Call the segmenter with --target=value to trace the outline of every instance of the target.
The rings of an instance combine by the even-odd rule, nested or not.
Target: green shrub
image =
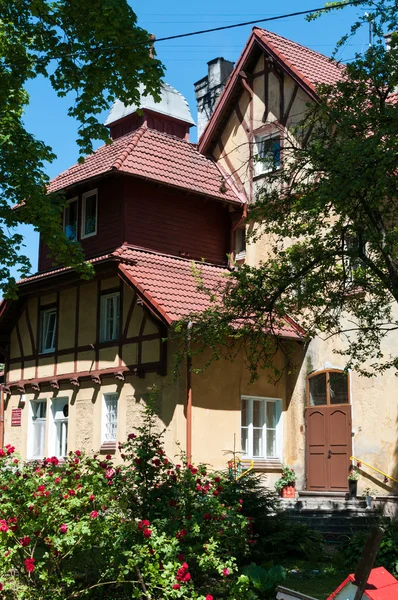
[[[382,519],[378,523],[384,527],[385,531],[376,559],[375,566],[382,566],[396,576],[398,576],[398,520],[393,521]],[[369,531],[364,532],[357,532],[346,545],[341,549],[344,556],[345,564],[350,570],[354,571],[357,565],[359,559],[363,551]]]

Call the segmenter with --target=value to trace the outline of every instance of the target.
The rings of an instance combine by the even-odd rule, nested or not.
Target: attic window
[[[97,189],[85,193],[82,197],[82,228],[81,235],[82,239],[96,235],[97,231]]]
[[[64,210],[64,219],[63,226],[66,237],[71,241],[77,241],[78,211],[78,198],[74,198],[69,200],[67,205]]]
[[[256,137],[254,162],[255,160],[255,175],[262,175],[280,169],[281,165],[281,142],[279,134],[275,135],[260,136]]]
[[[235,239],[235,259],[240,260],[244,259],[246,255],[246,232],[244,227],[241,227],[236,230]]]

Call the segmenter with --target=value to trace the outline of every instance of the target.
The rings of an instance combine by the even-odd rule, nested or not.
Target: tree
[[[258,268],[246,265],[231,273],[225,287],[204,315],[190,317],[196,324],[193,333],[199,346],[205,344],[213,346],[213,357],[227,349],[230,358],[237,347],[244,344],[253,376],[260,367],[272,367],[276,351],[284,344],[278,339],[271,339],[268,333],[277,333],[283,322],[284,315],[290,315],[305,331],[307,340],[317,334],[323,337],[342,336],[345,346],[340,352],[347,358],[347,366],[368,375],[393,367],[398,368],[398,355],[384,355],[383,343],[390,334],[398,329],[397,307],[398,293],[398,95],[393,93],[398,89],[398,34],[392,34],[390,49],[385,49],[383,31],[397,27],[397,1],[372,2],[375,10],[352,26],[353,33],[365,19],[372,21],[376,43],[342,70],[341,81],[334,86],[323,86],[318,89],[319,102],[312,104],[299,125],[287,133],[282,164],[269,172],[248,217],[252,239],[265,234],[270,241],[269,253]]]
[[[143,82],[146,92],[158,98],[163,68],[159,60],[154,57],[150,33],[138,27],[136,16],[125,0],[3,0],[0,4],[0,283],[0,291],[7,297],[16,297],[15,281],[10,275],[10,268],[18,264],[22,276],[28,275],[30,265],[28,258],[21,253],[22,237],[12,229],[22,223],[30,223],[40,232],[56,262],[76,267],[85,278],[91,275],[91,267],[85,263],[80,246],[67,240],[62,230],[60,215],[65,202],[62,194],[46,195],[47,177],[44,164],[54,161],[55,155],[49,147],[26,130],[23,121],[24,111],[30,100],[25,88],[28,81],[38,76],[47,77],[59,97],[71,95],[71,105],[67,113],[80,123],[78,143],[80,150],[80,160],[92,150],[92,140],[97,139],[109,142],[108,130],[98,121],[98,115],[118,97],[127,104],[139,101],[138,85]],[[13,205],[23,205],[17,210],[12,210]]]

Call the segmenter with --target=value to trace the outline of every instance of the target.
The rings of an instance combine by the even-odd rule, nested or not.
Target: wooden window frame
[[[281,170],[282,164],[282,135],[279,130],[272,132],[259,132],[255,134],[255,147],[254,158],[260,157],[260,146],[263,141],[279,140],[279,165],[275,168],[266,168],[265,164],[259,160],[254,164],[254,178],[259,177],[273,173],[277,173]]]
[[[344,369],[331,368],[329,369],[324,369],[310,373],[307,377],[306,384],[306,406],[310,408],[320,408],[328,406],[344,406],[351,405],[351,383],[350,372],[347,372],[347,390],[348,402],[341,404],[330,404],[330,386],[328,377],[328,373],[344,373]],[[310,405],[310,379],[324,373],[326,374],[326,404],[317,406]]]
[[[82,204],[81,227],[81,239],[86,239],[97,235],[98,227],[98,189],[96,188],[82,194]],[[96,211],[95,230],[93,233],[85,234],[85,230],[86,218],[85,214],[86,206],[86,201],[88,197],[95,196],[96,200]]]
[[[79,221],[79,198],[80,197],[76,196],[67,201],[68,206],[70,203],[75,202],[77,203],[76,218],[76,237],[72,240],[69,241],[78,241]],[[65,234],[65,223],[66,209],[69,207],[65,207],[63,211],[63,230]]]

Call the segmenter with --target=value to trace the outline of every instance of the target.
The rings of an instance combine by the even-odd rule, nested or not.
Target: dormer
[[[140,101],[138,105],[125,105],[120,100],[116,100],[104,125],[110,128],[110,136],[114,140],[137,129],[143,125],[160,132],[170,134],[189,142],[189,128],[195,125],[186,99],[175,89],[167,83],[161,83],[160,102],[156,102],[152,96],[144,95],[144,87],[140,84]]]

